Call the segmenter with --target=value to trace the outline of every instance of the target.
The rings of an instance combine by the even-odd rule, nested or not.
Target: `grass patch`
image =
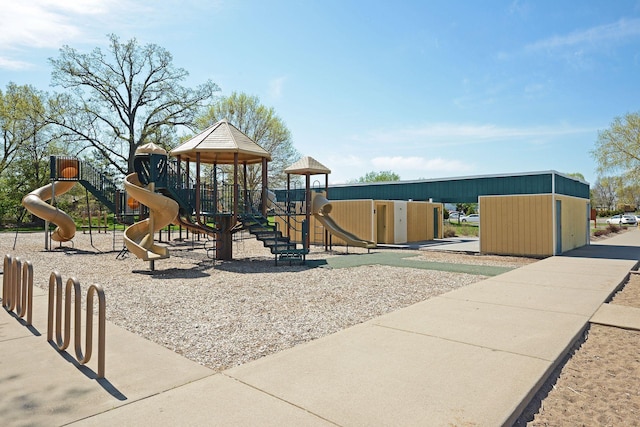
[[[450,237],[466,236],[479,237],[479,227],[465,224],[459,224],[455,223],[449,223],[444,226],[443,235],[445,238]]]

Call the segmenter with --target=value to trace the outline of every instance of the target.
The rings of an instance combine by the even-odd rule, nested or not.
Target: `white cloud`
[[[378,144],[396,144],[419,145],[423,147],[431,147],[457,145],[466,145],[489,142],[497,142],[533,139],[537,140],[559,136],[593,132],[598,128],[573,127],[564,125],[558,126],[522,127],[503,127],[491,124],[484,124],[480,125],[472,124],[442,123],[434,123],[421,126],[387,130],[372,131],[365,135],[359,135],[353,138],[359,142]]]
[[[28,69],[32,67],[29,63],[23,61],[15,60],[0,56],[0,69],[14,70],[23,70]]]
[[[369,158],[364,155],[330,155],[326,161],[333,173],[329,177],[331,184],[337,184],[346,183],[356,180],[370,172],[390,171],[399,174],[402,180],[413,180],[417,179],[464,175],[475,170],[475,166],[456,159],[448,159],[440,157],[428,158],[417,156],[380,156]]]
[[[566,35],[556,36],[541,40],[531,44],[526,47],[529,50],[551,50],[560,49],[568,47],[585,46],[597,45],[605,42],[620,41],[627,39],[640,37],[640,19],[622,19],[616,22],[593,27],[585,30],[575,31]]]
[[[73,2],[66,0],[33,0],[28,2],[8,2],[3,5],[3,24],[0,28],[0,49],[14,49],[26,47],[45,48],[56,48],[70,40],[78,39],[83,35],[79,24],[85,20],[94,18],[98,15],[106,14],[116,2],[112,0],[100,0]]]
[[[519,0],[516,0],[511,2],[508,9],[509,13],[515,15],[522,16],[526,16],[529,14],[530,10],[531,9],[529,4]]]
[[[377,171],[388,170],[398,173],[402,176],[402,172],[409,172],[412,176],[417,172],[422,173],[422,175],[445,172],[448,173],[465,172],[473,169],[472,165],[463,162],[458,160],[450,159],[444,159],[439,157],[431,159],[415,156],[406,157],[400,156],[395,156],[391,157],[377,157],[372,159],[371,163]]]
[[[117,31],[122,21],[119,16],[124,12],[129,16],[145,17],[140,8],[144,6],[140,3],[126,2],[126,0],[86,0],[80,1],[58,0],[31,0],[23,1],[4,2],[2,6],[3,19],[0,28],[0,54],[4,59],[0,64],[0,68],[9,69],[26,68],[28,64],[16,58],[30,49],[56,49],[65,44],[80,43],[94,43],[98,40],[106,41],[105,33]]]
[[[360,168],[365,167],[369,164],[367,160],[360,156],[338,153],[340,154],[332,154],[328,155],[327,163],[325,164],[323,160],[319,157],[313,157],[315,158],[325,165],[329,164],[336,166],[342,166]],[[330,169],[333,167],[329,167]]]
[[[273,79],[269,82],[269,88],[268,92],[270,97],[274,99],[279,99],[282,97],[284,85],[287,79],[285,75],[277,78]]]

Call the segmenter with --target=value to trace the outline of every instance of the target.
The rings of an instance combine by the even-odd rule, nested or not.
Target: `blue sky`
[[[11,81],[51,91],[49,58],[58,56],[58,49],[65,44],[82,51],[106,46],[108,33],[116,33],[123,41],[135,37],[141,44],[154,43],[167,49],[174,55],[174,64],[190,72],[187,85],[194,86],[210,78],[220,86],[222,96],[237,91],[258,96],[263,104],[273,107],[292,132],[294,146],[303,155],[310,155],[331,169],[330,182],[338,183],[356,179],[371,171],[390,170],[399,174],[402,180],[552,170],[568,173],[581,172],[591,184],[597,179],[596,166],[590,154],[600,130],[606,129],[615,117],[640,110],[640,0],[562,2],[542,0],[490,1],[367,1],[301,0],[295,1],[227,0],[31,0],[24,2],[2,0],[3,19],[0,28],[0,89]]]

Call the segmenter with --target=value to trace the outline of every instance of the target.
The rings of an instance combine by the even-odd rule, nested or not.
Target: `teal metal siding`
[[[431,199],[435,202],[462,202],[473,203],[477,202],[479,196],[488,195],[531,194],[547,194],[552,192],[552,175],[548,174],[480,177],[459,179],[370,184],[361,184],[333,186],[329,189],[330,198],[335,200],[356,199],[397,200],[405,200],[412,199],[418,201]],[[588,190],[588,185],[584,184]]]
[[[381,200],[406,200],[425,201],[431,199],[435,202],[444,203],[477,203],[479,196],[494,195],[552,194],[553,188],[554,174],[555,178],[556,193],[588,199],[589,195],[589,184],[559,175],[553,172],[547,172],[508,176],[491,176],[433,180],[385,183],[373,183],[329,186],[329,199],[336,200],[366,199]],[[304,200],[304,190],[292,190],[291,200]],[[285,200],[285,193],[282,189],[275,192],[279,200]]]
[[[586,184],[564,176],[555,174],[556,184],[556,193],[559,194],[581,198],[588,199],[590,198],[589,186]]]

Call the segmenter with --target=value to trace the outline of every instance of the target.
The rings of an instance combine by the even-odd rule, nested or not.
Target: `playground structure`
[[[50,249],[50,241],[62,243],[72,241],[76,233],[76,225],[72,217],[58,207],[56,199],[71,190],[77,183],[85,188],[87,196],[87,216],[83,218],[83,230],[88,230],[90,234],[94,227],[89,202],[89,193],[93,195],[99,203],[109,211],[115,214],[114,223],[127,223],[126,217],[138,214],[139,210],[127,206],[127,196],[125,192],[120,190],[117,185],[89,163],[76,158],[61,156],[50,156],[50,183],[27,194],[22,200],[22,204],[29,212],[45,221],[45,225],[50,222],[58,227],[52,232],[47,234],[45,242],[45,249]],[[106,216],[100,215],[96,229],[106,231],[107,227]]]
[[[23,198],[22,204],[28,210],[37,216],[53,223],[58,226],[51,235],[51,239],[55,241],[62,242],[70,241],[75,236],[76,228],[75,223],[71,217],[60,209],[46,203],[46,201],[53,199],[55,195],[59,196],[71,190],[75,185],[76,181],[56,181],[45,186],[33,191]],[[77,175],[77,169],[74,168],[75,172],[73,176]]]
[[[51,183],[28,194],[23,200],[23,204],[31,213],[56,225],[56,230],[50,234],[51,239],[60,242],[70,241],[75,236],[76,226],[70,216],[55,206],[55,198],[67,192],[79,182],[120,219],[140,205],[147,207],[138,214],[138,221],[125,229],[123,242],[130,253],[149,263],[153,271],[154,261],[170,256],[167,247],[157,244],[154,239],[154,233],[172,224],[192,232],[207,235],[216,260],[232,260],[233,233],[245,230],[254,236],[274,254],[276,263],[283,260],[304,262],[309,251],[309,221],[311,213],[311,191],[307,174],[305,217],[301,220],[289,208],[283,209],[275,200],[275,194],[267,188],[267,165],[271,155],[226,120],[222,120],[171,151],[170,155],[163,149],[152,143],[137,148],[134,164],[135,172],[128,175],[124,181],[125,191],[120,191],[117,186],[85,162],[74,158],[51,156]],[[349,234],[328,217],[331,208],[327,201],[322,209],[312,214],[322,218],[329,231],[343,237]],[[261,165],[262,182],[260,188],[253,190],[247,187],[247,165]],[[370,248],[375,244],[351,236],[348,243]],[[204,177],[202,173],[202,164],[211,165],[209,176]],[[239,182],[241,166],[243,170],[244,183]],[[292,235],[299,236],[298,244],[291,239]],[[227,165],[226,173],[220,166]]]
[[[178,204],[170,198],[161,195],[153,191],[154,187],[153,183],[149,183],[149,189],[145,188],[139,180],[136,173],[132,173],[125,178],[125,187],[129,195],[149,208],[149,217],[135,223],[125,230],[125,243],[128,250],[140,259],[147,261],[152,261],[158,259],[167,258],[169,255],[167,247],[155,244],[153,236],[158,231],[175,222],[175,219],[178,214]]]
[[[373,241],[365,240],[360,238],[354,234],[347,231],[340,227],[333,218],[329,215],[332,210],[332,204],[325,197],[320,194],[315,194],[312,201],[312,209],[314,216],[328,232],[344,241],[347,245],[371,249],[376,247],[376,243]]]
[[[289,213],[282,225],[287,228],[287,237],[291,237],[292,230],[291,223],[296,221],[295,214],[297,210],[293,208],[293,216],[289,206],[296,206],[295,191],[291,192],[291,175],[301,175],[305,177],[305,186],[303,200],[297,200],[302,203],[305,224],[311,224],[311,216],[322,225],[324,232],[321,241],[314,239],[314,243],[328,245],[328,233],[341,240],[347,245],[371,249],[376,247],[376,242],[362,239],[338,225],[330,215],[332,207],[331,203],[318,191],[311,191],[311,175],[325,175],[324,196],[329,193],[329,175],[332,171],[312,157],[306,156],[284,170],[287,174],[287,190],[285,194],[286,204]],[[308,247],[311,243],[311,232],[304,236],[298,236]]]
[[[68,214],[57,207],[56,198],[68,192],[79,182],[87,191],[87,201],[89,192],[103,205],[112,212],[116,213],[116,221],[122,221],[122,215],[126,213],[120,207],[125,206],[126,194],[118,190],[117,185],[106,177],[90,164],[75,158],[59,156],[50,156],[50,183],[29,193],[22,199],[22,205],[30,212],[40,218],[57,226],[55,230],[47,236],[46,246],[48,250],[50,240],[62,243],[71,241],[76,234],[76,224]],[[91,233],[92,225],[91,212],[87,210],[88,221],[86,227]],[[106,223],[99,223],[99,228],[106,228]],[[46,201],[51,201],[50,205]],[[130,209],[128,213],[132,213]]]
[[[309,225],[311,245],[344,245],[371,249],[372,243],[377,248],[387,245],[403,245],[409,242],[429,241],[443,237],[444,227],[442,212],[443,204],[425,201],[376,200],[372,199],[327,200],[325,193],[321,188],[312,188],[312,214]],[[291,238],[298,242],[301,238],[292,231]],[[286,229],[286,224],[282,223],[281,228]]]
[[[311,157],[305,157],[284,170],[288,177],[286,190],[269,190],[267,183],[269,154],[226,120],[222,120],[169,152],[154,144],[145,144],[137,149],[134,161],[134,172],[124,178],[124,192],[89,164],[78,159],[65,157],[51,157],[51,183],[28,194],[22,204],[32,213],[56,225],[50,240],[65,242],[73,239],[76,229],[75,222],[55,205],[55,198],[69,191],[78,182],[116,216],[115,220],[128,225],[124,232],[122,246],[137,257],[150,263],[151,271],[155,268],[154,261],[169,257],[169,249],[155,240],[154,233],[174,225],[198,235],[206,235],[205,250],[217,260],[233,260],[234,233],[246,230],[274,254],[276,264],[280,261],[305,261],[311,244],[329,246],[335,244],[373,249],[380,243],[394,244],[442,237],[442,207],[441,203],[379,200],[330,200],[328,182],[329,169]],[[257,189],[249,189],[247,181],[248,165],[260,165],[262,182]],[[304,188],[292,188],[291,175],[304,176]],[[311,175],[325,174],[324,189],[316,182],[311,187]],[[296,186],[301,180],[294,180]]]

